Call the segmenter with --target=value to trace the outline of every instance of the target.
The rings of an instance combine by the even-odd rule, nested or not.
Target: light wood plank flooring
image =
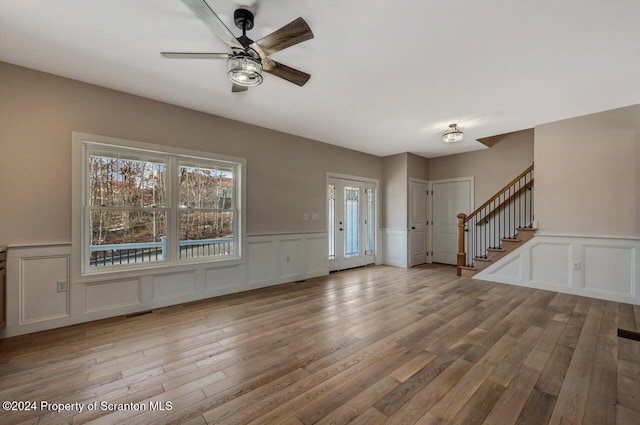
[[[640,330],[640,309],[636,306],[456,277],[453,266],[429,266],[406,269],[378,266],[335,273],[330,276],[167,308],[131,318],[121,317],[0,341],[0,401],[9,400],[83,404],[84,411],[0,411],[0,424],[83,424],[282,424],[286,425],[335,424],[507,425],[582,424],[607,425],[640,424],[640,342],[617,337],[617,329]],[[89,403],[102,402],[151,407],[150,402],[172,402],[171,411],[88,410]]]

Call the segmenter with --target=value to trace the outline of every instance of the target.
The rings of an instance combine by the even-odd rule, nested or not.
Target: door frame
[[[380,217],[379,213],[380,209],[380,190],[379,179],[346,174],[328,171],[326,174],[325,183],[325,213],[326,217],[325,224],[325,232],[327,243],[325,251],[325,254],[328,258],[329,246],[329,213],[328,190],[329,182],[331,178],[349,180],[367,184],[372,184],[375,188],[375,202],[374,211],[375,217],[374,240],[374,252],[373,254],[374,264],[379,264],[379,257],[378,253],[380,249],[380,227],[379,223]]]
[[[433,185],[436,184],[468,181],[470,185],[470,205],[471,211],[475,210],[475,180],[474,176],[469,176],[467,177],[461,177],[429,181],[429,197],[428,220],[430,221],[428,247],[430,254],[428,257],[428,263],[433,263],[433,208],[434,204],[433,199]]]
[[[414,267],[413,260],[413,233],[411,227],[412,226],[411,219],[412,204],[411,185],[412,182],[417,183],[426,184],[427,188],[427,194],[425,194],[426,200],[426,219],[427,223],[426,230],[426,238],[425,245],[427,252],[427,259],[426,263],[431,263],[430,259],[431,243],[431,196],[429,195],[431,190],[430,181],[411,177],[408,180],[408,208],[407,212],[409,237],[408,244],[408,248],[407,252],[409,257],[407,263],[409,267]]]

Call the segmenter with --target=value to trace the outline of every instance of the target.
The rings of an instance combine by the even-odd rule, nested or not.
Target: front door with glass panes
[[[328,195],[328,217],[329,265],[330,271],[346,269],[375,263],[376,207],[376,183],[330,177],[328,183],[327,191]]]

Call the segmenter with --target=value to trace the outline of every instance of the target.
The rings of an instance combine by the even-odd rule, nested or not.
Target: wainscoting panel
[[[518,256],[513,258],[506,262],[502,267],[495,271],[494,275],[503,279],[513,279],[518,281],[522,279],[522,266],[523,256]]]
[[[247,268],[245,264],[227,267],[211,268],[205,270],[205,290],[213,296],[226,294],[235,292],[239,292],[247,289]]]
[[[279,276],[279,241],[272,238],[261,237],[263,238],[253,238],[248,241],[248,256],[249,260],[248,269],[248,287],[253,289],[272,285],[276,283]]]
[[[556,291],[633,304],[640,305],[640,239],[627,238],[574,237],[549,235],[538,235],[494,264],[474,276],[474,279],[486,280]],[[519,272],[514,271],[514,263],[519,268]]]
[[[383,256],[382,260],[383,264],[399,267],[408,268],[408,242],[408,229],[396,229],[386,228],[381,230]]]
[[[196,275],[194,271],[188,271],[190,272],[173,273],[153,276],[152,283],[152,301],[158,301],[192,295],[196,294]]]
[[[329,265],[328,262],[328,242],[325,234],[319,234],[315,235],[309,235],[305,241],[306,265],[305,269],[306,273],[305,278],[311,278],[321,276],[328,274]]]
[[[585,289],[598,292],[604,292],[626,296],[634,296],[634,272],[633,268],[635,252],[635,248],[631,247],[614,247],[603,245],[584,245],[584,269],[585,273],[584,285]]]
[[[141,285],[139,279],[128,279],[130,280],[108,282],[93,284],[86,284],[86,312],[92,312],[135,305],[141,303]]]
[[[62,244],[41,246],[9,247],[7,261],[7,327],[0,331],[0,338],[28,333],[100,319],[138,312],[180,303],[328,274],[327,241],[325,233],[302,233],[252,236],[247,236],[247,253],[245,261],[234,264],[198,263],[180,265],[172,269],[165,268],[102,274],[80,279],[76,282],[71,281],[70,264],[71,244]],[[57,292],[57,281],[67,282],[67,291]]]
[[[280,279],[291,281],[303,279],[304,275],[305,264],[304,239],[302,238],[288,238],[279,241],[280,251],[279,255],[280,267]]]
[[[327,238],[325,233],[302,233],[300,234],[266,235],[252,236],[248,238],[248,287],[252,289],[329,274]]]
[[[555,243],[540,242],[533,243],[530,249],[530,280],[536,282],[547,285],[561,287],[566,287],[570,286],[570,282],[569,267],[571,255],[571,244],[567,243]],[[519,275],[519,280],[523,277]]]
[[[69,255],[54,255],[20,257],[19,276],[20,300],[21,311],[20,323],[25,324],[34,322],[59,318],[68,316],[70,303],[68,289],[58,293],[57,282],[65,282],[69,287]]]

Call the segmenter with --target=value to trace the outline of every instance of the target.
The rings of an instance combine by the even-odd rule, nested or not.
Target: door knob
[[[414,226],[413,225],[411,229],[414,230],[417,228]]]

